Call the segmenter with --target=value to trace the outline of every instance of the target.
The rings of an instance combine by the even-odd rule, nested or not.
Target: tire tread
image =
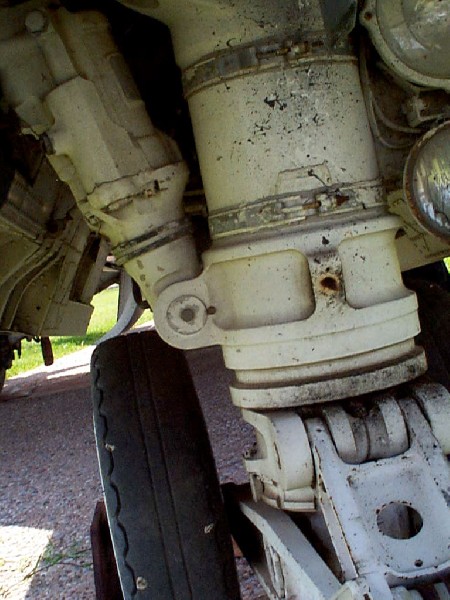
[[[169,600],[204,600],[239,599],[239,594],[231,543],[226,524],[220,490],[204,421],[184,355],[179,351],[169,347],[153,331],[131,334],[107,341],[98,347],[92,358],[94,415],[99,458],[109,521],[118,569],[125,598]],[[138,577],[143,577],[149,584],[146,590],[137,591],[136,584]]]

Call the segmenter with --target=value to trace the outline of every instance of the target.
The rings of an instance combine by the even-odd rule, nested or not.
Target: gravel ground
[[[89,537],[89,529],[95,506],[102,494],[97,468],[95,445],[92,427],[88,369],[91,347],[56,362],[52,367],[39,369],[8,381],[0,400],[0,597],[10,600],[50,599],[95,600],[95,595]],[[241,458],[242,452],[252,441],[251,433],[227,397],[228,374],[221,367],[221,353],[216,349],[188,352],[188,357],[204,410],[221,482],[243,483],[247,480]],[[261,600],[266,598],[243,558],[237,558],[243,600]]]

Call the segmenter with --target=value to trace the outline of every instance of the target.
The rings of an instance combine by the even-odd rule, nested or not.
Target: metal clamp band
[[[185,219],[174,221],[157,228],[152,229],[146,233],[131,240],[129,240],[114,247],[112,251],[116,258],[117,264],[122,265],[135,258],[145,253],[149,252],[187,235],[191,233],[191,228],[190,223]]]
[[[186,69],[183,74],[183,88],[187,98],[203,88],[261,70],[266,71],[288,66],[293,67],[306,60],[316,60],[321,57],[329,61],[353,58],[347,41],[341,42],[330,51],[325,37],[318,37],[311,39],[272,41],[256,46],[247,46],[229,50],[210,56]]]

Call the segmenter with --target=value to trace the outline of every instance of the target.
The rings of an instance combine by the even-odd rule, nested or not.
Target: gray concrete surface
[[[89,537],[89,528],[96,503],[101,497],[101,488],[97,467],[94,438],[92,428],[88,368],[91,350],[87,349],[58,361],[49,369],[43,368],[8,381],[0,400],[0,597],[10,600],[45,599],[95,600]],[[187,353],[205,415],[221,482],[244,482],[246,477],[241,458],[242,452],[252,441],[251,432],[228,399],[228,376],[221,366],[221,354],[215,348]],[[244,560],[237,558],[243,600],[258,600],[265,597]]]

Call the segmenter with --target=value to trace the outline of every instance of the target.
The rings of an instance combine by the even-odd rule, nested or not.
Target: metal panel
[[[326,28],[331,37],[332,41],[334,42],[350,32],[354,28],[356,20],[357,6],[356,0],[321,0],[321,8]]]

